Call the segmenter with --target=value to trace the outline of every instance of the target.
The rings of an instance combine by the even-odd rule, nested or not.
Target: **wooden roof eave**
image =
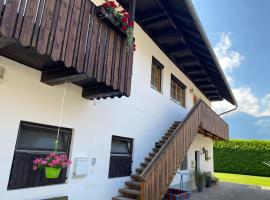
[[[216,56],[204,31],[197,15],[191,1],[189,0],[177,1],[171,0],[167,1],[163,0],[137,0],[136,9],[136,20],[141,27],[164,52],[178,67],[181,70],[188,76],[209,100],[220,100],[225,99],[234,105],[237,104],[227,80],[221,68]],[[214,98],[206,94],[204,90],[185,72],[185,68],[188,68],[197,62],[201,68],[197,74],[201,74],[203,76],[207,75],[209,80],[211,80],[211,85],[214,85],[213,90],[219,90],[220,98]],[[178,62],[177,57],[181,54],[180,62],[183,62],[182,54],[189,54],[185,56],[195,56],[194,61],[190,61],[183,64]],[[169,3],[173,3],[174,8],[180,8],[174,4],[179,3],[179,5],[184,12],[179,12],[170,7]],[[123,7],[127,7],[127,0],[118,0]],[[171,26],[164,29],[164,24],[167,20]],[[170,46],[173,40],[175,40],[175,48]],[[176,23],[181,22],[185,23],[184,27]],[[213,78],[212,72],[219,76]],[[213,81],[213,79],[219,79],[221,81]],[[149,19],[151,22],[151,27],[149,24]],[[171,38],[166,40],[166,37]]]

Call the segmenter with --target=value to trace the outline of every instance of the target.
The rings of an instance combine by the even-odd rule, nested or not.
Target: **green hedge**
[[[230,140],[229,142],[225,142],[221,141],[215,142],[214,147],[214,163],[215,171],[218,172],[228,173],[241,174],[260,176],[265,176],[270,177],[270,167],[262,163],[262,162],[266,161],[270,161],[270,141],[243,140]]]

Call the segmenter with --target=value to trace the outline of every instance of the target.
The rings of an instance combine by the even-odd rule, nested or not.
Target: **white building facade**
[[[135,24],[135,34],[137,50],[134,52],[131,89],[130,97],[111,98],[96,100],[88,100],[81,97],[82,88],[72,83],[50,86],[40,82],[41,72],[4,56],[0,56],[0,65],[5,71],[0,86],[0,107],[1,113],[0,118],[1,124],[0,133],[1,137],[0,144],[0,151],[2,163],[0,173],[0,200],[30,200],[47,199],[66,196],[71,200],[84,200],[89,199],[108,200],[118,194],[118,189],[122,187],[125,181],[130,180],[129,176],[110,178],[109,176],[112,141],[113,136],[132,139],[132,172],[137,168],[158,141],[175,121],[181,121],[193,106],[195,97],[204,101],[207,105],[211,106],[211,102],[192,81],[187,75],[182,72],[145,32],[140,26]],[[20,135],[20,125],[24,122],[58,127],[61,107],[65,86],[67,86],[60,126],[71,130],[71,136],[69,148],[69,156],[72,161],[72,165],[68,168],[65,183],[12,189],[8,188],[16,149],[19,145],[18,133]],[[213,139],[198,134],[191,145],[187,154],[187,169],[178,172],[188,173],[183,182],[194,184],[193,170],[194,171],[195,152],[199,151],[201,155],[199,162],[202,171],[213,171]],[[172,75],[185,85],[184,106],[174,100],[171,94],[171,87]],[[157,91],[151,84],[151,78],[153,57],[165,67],[161,71],[161,91]],[[82,158],[87,160],[85,165],[86,169],[82,176],[76,176],[77,165],[75,159]],[[172,183],[172,187],[179,187],[180,175],[176,175]],[[209,158],[206,160],[202,150],[207,150]],[[102,4],[102,0],[94,0],[95,5]],[[17,174],[27,173],[23,169]]]

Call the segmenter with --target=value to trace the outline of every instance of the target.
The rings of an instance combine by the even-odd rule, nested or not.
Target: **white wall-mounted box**
[[[78,157],[80,158],[75,158],[74,174],[76,176],[86,176],[88,174],[89,166],[89,158],[85,157]]]

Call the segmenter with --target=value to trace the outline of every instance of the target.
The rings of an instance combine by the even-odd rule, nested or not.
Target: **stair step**
[[[170,137],[172,133],[168,132],[164,134],[166,135],[164,136]]]
[[[121,188],[123,189],[119,189],[119,192],[123,194],[133,195],[136,196],[140,196],[141,194],[142,193],[138,190],[125,188]]]
[[[166,140],[170,137],[168,136],[164,135],[166,136],[162,136],[163,141],[164,140]]]
[[[143,167],[147,167],[148,164],[146,163],[141,163],[139,164]]]
[[[132,174],[131,177],[137,181],[141,180],[140,179],[140,178],[139,174]]]
[[[174,124],[178,124],[178,125],[182,122],[180,121],[175,121]]]
[[[141,186],[140,182],[132,181],[126,181],[125,184],[130,187],[140,189],[141,187]]]
[[[140,174],[143,172],[144,168],[137,168],[136,171],[139,175]]]
[[[157,153],[160,149],[161,148],[153,148],[153,150],[152,148],[153,152]]]
[[[112,200],[136,200],[136,198],[131,198],[127,197],[117,196],[118,197],[113,197]]]
[[[159,143],[157,141],[155,144],[155,147],[159,148],[163,146]]]
[[[156,154],[157,153],[151,152],[149,154],[150,157],[154,157]]]
[[[159,140],[159,143],[162,145],[167,141],[165,140]]]
[[[148,162],[151,162],[152,158],[147,157],[144,159]]]

